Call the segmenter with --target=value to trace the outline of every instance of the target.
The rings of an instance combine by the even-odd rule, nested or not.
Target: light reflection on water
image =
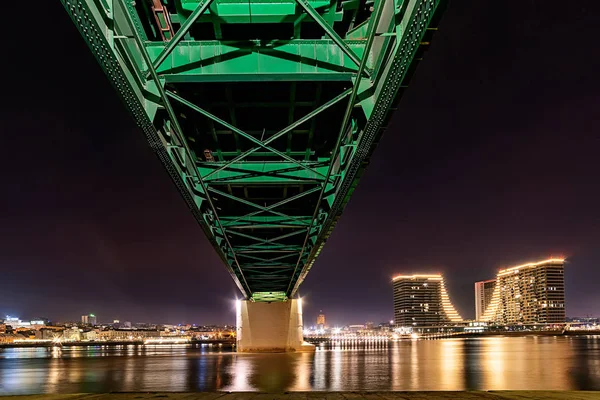
[[[321,346],[315,353],[281,354],[237,354],[225,348],[204,346],[178,345],[96,347],[0,349],[0,394],[136,391],[263,391],[270,392],[324,390],[432,390],[567,389],[600,390],[600,337],[497,337],[380,343]]]

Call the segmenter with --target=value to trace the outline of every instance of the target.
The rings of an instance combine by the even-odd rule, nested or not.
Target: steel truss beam
[[[246,220],[250,218],[254,217],[261,213],[266,212],[273,212],[274,209],[307,196],[320,190],[320,184],[319,186],[309,189],[298,194],[294,196],[286,198],[279,202],[273,204],[269,206],[262,206],[252,203],[259,211],[254,212],[241,216],[233,220],[229,223],[234,223],[240,221]],[[299,224],[304,224],[302,217],[299,217],[283,215],[286,219],[295,221]],[[235,198],[239,201],[244,199]],[[306,226],[310,226],[307,223]]]
[[[239,236],[244,237],[248,239],[255,240],[259,244],[250,245],[245,247],[252,248],[257,248],[257,246],[264,245],[274,244],[276,242],[286,238],[305,233],[306,232],[306,228],[299,230],[295,231],[273,238],[269,239],[265,239],[250,235],[242,233],[238,231],[232,230],[227,230],[228,233]],[[281,245],[286,247],[286,245]]]
[[[339,7],[339,0],[298,0],[288,3],[273,3],[269,0],[248,0],[248,12],[231,2],[204,0],[182,3],[175,1],[177,13],[171,20],[181,25],[170,42],[152,42],[145,36],[146,16],[136,14],[139,8],[125,1],[61,0],[68,12],[159,157],[245,297],[257,301],[282,301],[294,295],[318,256],[358,181],[389,117],[399,90],[403,91],[419,55],[416,50],[425,48],[430,39],[424,36],[442,0],[375,0],[375,10],[367,21],[355,21],[362,13],[354,13],[351,25],[358,25],[342,37],[336,21],[349,21],[342,15],[352,7]],[[285,129],[256,131],[256,121],[248,122],[257,107],[263,107],[256,116],[266,115],[264,107],[273,107],[273,120],[288,121]],[[294,33],[278,40],[263,40],[255,23],[276,22],[289,25]],[[230,89],[233,84],[248,81],[264,82],[265,93],[257,93],[255,98]],[[232,22],[247,24],[247,40],[223,42],[222,37],[231,37]],[[195,119],[187,119],[180,107],[172,108],[172,100],[207,117],[209,123],[194,125]],[[312,18],[330,39],[306,39],[308,16]],[[347,101],[345,110],[323,124],[324,118],[313,118],[327,108],[332,116],[337,109],[332,107],[341,101]],[[203,108],[181,96],[189,90],[202,99]],[[225,121],[214,115],[229,107],[230,121]],[[214,150],[215,163],[210,157],[197,158],[206,148]],[[204,23],[212,21],[216,42],[202,32],[212,32]],[[289,92],[280,92],[284,84],[271,85],[272,81],[288,81]],[[315,108],[301,118],[297,116],[301,106]],[[330,136],[320,136],[331,131],[331,120],[340,124]],[[268,16],[249,12],[266,6]],[[321,97],[336,96],[320,106]],[[351,88],[339,93],[344,84],[352,84]],[[366,0],[356,0],[361,8]],[[273,24],[273,32],[283,26]]]
[[[247,1],[241,4],[237,1],[227,0],[229,1],[221,1],[216,4],[213,3],[215,16],[221,21],[228,24],[248,23],[264,23],[277,24],[292,23],[300,17],[293,2],[287,1],[257,0]],[[328,14],[328,19],[331,23],[343,20],[343,13],[336,10],[335,3],[328,0],[310,0],[313,7],[317,9],[325,9]],[[196,8],[197,1],[186,1],[181,1],[181,9],[178,9],[178,14],[182,14],[185,18],[192,11]],[[209,23],[214,22],[213,11],[213,7],[211,6],[211,14],[202,16],[199,21]],[[172,20],[178,22],[179,15],[172,15]]]
[[[225,164],[221,162],[208,162],[200,163],[198,167],[199,172],[203,177],[204,181],[212,185],[239,184],[295,184],[299,183],[308,184],[319,184],[325,181],[323,177],[326,173],[328,162],[310,162],[304,163],[309,167],[317,171],[317,173],[300,168],[296,164],[279,162],[238,162],[233,163],[229,162]]]
[[[267,258],[254,256],[246,252],[242,252],[244,253],[240,253],[240,257],[244,257],[270,264],[274,265],[276,261],[287,258],[291,256],[295,256],[299,252],[285,252],[289,254],[284,254],[280,256]],[[276,251],[272,251],[274,252],[268,252],[269,254],[276,253],[278,252]]]
[[[260,41],[234,42],[204,41],[184,41],[177,46],[177,50],[166,57],[157,70],[158,74],[169,82],[226,82],[280,80],[298,81],[303,80],[348,81],[356,74],[357,67],[331,40],[321,39],[319,40],[288,40],[264,42]],[[146,42],[146,47],[151,57],[160,57],[172,42],[163,43],[157,42]],[[366,40],[348,40],[346,45],[354,52],[362,56]]]
[[[278,203],[274,204],[270,206],[262,206],[255,203],[221,191],[210,187],[208,189],[209,191],[219,195],[236,201],[241,203],[258,209],[259,211],[242,216],[237,220],[241,220],[245,217],[249,217],[254,216],[260,213],[267,212],[271,213],[302,223],[302,217],[298,217],[287,215],[273,210],[282,205],[306,196],[320,189],[321,188],[313,188],[299,194],[291,198],[286,199]]]
[[[184,73],[178,74],[164,74],[160,76],[168,83],[228,83],[233,82],[237,83],[250,82],[255,82],[259,83],[264,81],[293,82],[350,82],[355,74],[348,72],[326,72],[304,73],[289,72],[275,73],[240,73],[188,74]]]
[[[255,215],[249,216],[247,215],[243,217],[237,217],[225,216],[221,217],[221,222],[225,228],[240,229],[249,229],[286,228],[300,228],[310,226],[310,216],[296,217],[293,219],[287,217],[272,215]]]

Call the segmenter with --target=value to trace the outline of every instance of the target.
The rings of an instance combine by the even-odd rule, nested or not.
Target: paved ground
[[[0,396],[0,400],[217,400],[351,400],[483,400],[600,400],[600,392],[586,391],[490,391],[450,392],[434,391],[432,392],[293,392],[280,394],[237,392],[233,393],[221,392],[187,393],[128,393],[94,394],[44,395],[20,396]]]

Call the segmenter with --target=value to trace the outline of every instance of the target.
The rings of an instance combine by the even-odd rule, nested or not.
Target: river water
[[[0,349],[0,394],[58,393],[128,391],[255,391],[278,392],[286,391],[423,390],[564,389],[600,390],[600,337],[527,337],[496,337],[406,341],[393,343],[345,344],[322,346],[314,353],[282,354],[237,354],[226,347],[203,345],[169,345],[102,347]]]

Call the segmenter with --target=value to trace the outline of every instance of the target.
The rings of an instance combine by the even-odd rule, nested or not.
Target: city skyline
[[[331,323],[392,319],[390,277],[403,271],[430,270],[443,274],[457,311],[465,318],[474,317],[473,282],[490,278],[501,265],[512,265],[554,254],[564,255],[570,262],[566,275],[567,315],[599,314],[600,300],[593,283],[599,279],[600,200],[597,125],[594,118],[600,84],[595,77],[600,61],[591,51],[595,16],[570,9],[547,9],[540,15],[537,4],[523,4],[518,14],[486,4],[451,2],[432,43],[353,197],[300,291],[309,319],[323,309]],[[87,311],[135,320],[233,322],[234,300],[240,296],[227,272],[133,122],[62,7],[46,2],[34,18],[35,25],[55,32],[60,39],[50,48],[37,39],[35,31],[22,33],[32,47],[16,51],[13,78],[5,82],[14,98],[2,111],[4,144],[9,151],[0,161],[6,176],[3,182],[0,258],[0,310],[13,314],[77,319]],[[575,63],[568,57],[554,57],[557,46],[587,55],[585,63]],[[40,58],[53,59],[42,75],[28,73]],[[583,32],[575,42],[565,32]]]
[[[399,326],[406,326],[405,315],[401,313],[409,310],[399,310],[410,304],[421,301],[435,302],[440,301],[439,305],[425,304],[429,308],[425,312],[445,313],[445,318],[432,324],[445,324],[454,322],[473,321],[494,321],[492,316],[498,312],[498,308],[500,288],[496,287],[497,281],[504,276],[517,274],[532,268],[551,266],[555,264],[560,264],[560,282],[554,282],[560,285],[561,302],[565,303],[564,270],[564,265],[567,259],[551,257],[540,261],[522,263],[508,267],[499,268],[495,278],[474,282],[475,306],[475,318],[462,318],[452,303],[452,299],[446,288],[443,274],[422,273],[413,271],[412,275],[395,275],[391,280],[394,296],[393,319],[389,322]],[[414,285],[423,286],[429,291],[426,299],[408,300],[408,294],[398,296],[399,290],[416,289]],[[322,328],[329,325],[325,323],[325,314],[321,308],[314,318],[305,319],[305,326],[316,326]],[[88,324],[89,317],[94,319],[92,325],[96,325],[96,315],[92,313],[81,315],[81,324]],[[334,323],[333,326],[342,326],[359,323],[374,323],[370,321],[353,321],[346,324]],[[565,304],[561,304],[562,317],[553,322],[564,322],[565,314]],[[184,321],[183,324],[196,325],[196,322]],[[100,321],[97,325],[112,324],[106,321]],[[488,308],[497,310],[489,314]],[[112,323],[119,323],[119,319],[113,319]],[[7,321],[11,318],[7,313],[6,315]],[[387,324],[387,320],[377,322]],[[430,317],[423,317],[429,322]],[[125,324],[132,324],[128,320]],[[149,323],[157,323],[155,320]],[[413,292],[418,294],[423,295],[419,292]],[[402,307],[399,305],[402,300]]]
[[[385,318],[378,320],[376,318],[368,317],[362,320],[354,320],[338,321],[335,315],[328,314],[327,320],[333,319],[334,323],[330,326],[344,326],[354,324],[363,324],[372,321],[377,321],[374,323],[385,323],[389,320]],[[426,272],[424,275],[421,271],[432,271],[436,268],[425,268],[417,272],[413,268],[411,276],[397,275],[393,276],[388,282],[394,283],[397,278],[406,277],[410,278],[428,276],[435,276],[444,281],[443,274]],[[324,314],[322,306],[315,309],[309,309],[305,314],[308,318],[305,322],[305,326],[318,325],[319,316]],[[151,319],[149,320],[137,320],[133,323],[170,324],[186,324],[197,325],[199,321],[192,321],[188,320],[180,321],[171,320],[167,321],[156,321]],[[232,311],[231,315],[222,315],[218,322],[210,321],[205,325],[230,325],[235,323],[228,319],[235,319]],[[469,316],[460,319],[469,320],[476,320],[476,313],[471,310],[462,311],[457,308],[458,314]],[[496,273],[517,268],[521,266],[532,264],[536,264],[537,262],[521,263],[517,266],[504,266],[496,268]],[[88,314],[81,315],[79,312],[79,317],[55,318],[54,321],[69,322],[73,322],[88,316]],[[570,313],[567,306],[566,313],[566,317],[583,316],[590,316],[592,317],[600,315],[600,310],[595,313],[588,313],[584,314]],[[110,324],[110,321],[114,321],[116,317],[108,317],[107,321],[99,320],[98,324]],[[17,312],[5,312],[0,309],[0,315],[15,315],[20,314]],[[446,296],[450,297],[451,303],[455,298],[450,291],[446,291]],[[392,317],[391,321],[394,321],[394,309],[390,308],[389,313]],[[496,280],[496,278],[472,283],[482,283]],[[560,258],[561,262],[568,264],[569,260]],[[473,302],[473,311],[477,307],[475,302]],[[306,304],[308,299],[303,296],[303,300]],[[96,318],[95,314],[90,313],[89,316]],[[546,261],[550,261],[554,258],[550,256]],[[32,314],[38,316],[43,314],[35,313]],[[478,289],[475,288],[475,294]],[[236,302],[232,299],[231,302]],[[448,282],[444,282],[444,285]]]

